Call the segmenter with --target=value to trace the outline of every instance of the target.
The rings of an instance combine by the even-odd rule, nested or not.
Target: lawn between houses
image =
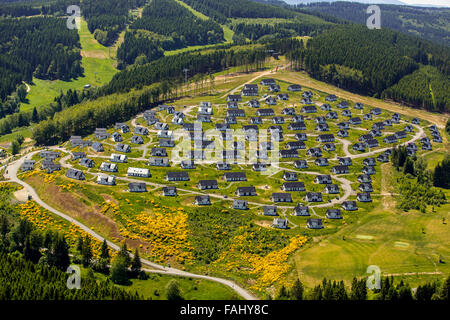
[[[383,196],[374,196],[374,203],[366,204],[358,203],[359,210],[355,212],[343,212],[344,220],[324,220],[325,230],[310,230],[305,227],[307,218],[291,216],[292,209],[281,210],[281,217],[285,216],[290,220],[291,230],[276,230],[269,227],[273,218],[260,216],[261,206],[250,205],[250,210],[242,211],[230,209],[230,200],[212,197],[212,207],[200,208],[193,205],[195,195],[200,191],[195,184],[202,179],[218,179],[219,190],[212,190],[207,193],[232,197],[237,186],[256,186],[258,197],[242,197],[247,200],[264,204],[272,204],[269,198],[272,192],[280,192],[283,170],[294,170],[299,172],[299,180],[304,182],[308,191],[322,191],[324,186],[313,183],[314,176],[293,168],[292,159],[280,163],[280,171],[269,177],[253,172],[249,166],[234,166],[234,171],[245,171],[249,182],[229,184],[220,179],[224,172],[216,172],[214,165],[198,165],[197,170],[188,170],[191,181],[170,183],[163,180],[167,171],[180,171],[179,167],[163,168],[149,167],[153,177],[135,179],[160,184],[174,185],[187,191],[179,190],[179,197],[161,199],[161,187],[148,186],[149,192],[144,194],[127,193],[127,182],[118,180],[118,185],[113,187],[97,186],[93,180],[94,176],[88,173],[86,182],[69,181],[63,174],[65,169],[50,183],[41,183],[45,178],[38,174],[30,176],[25,180],[35,187],[43,200],[78,219],[112,241],[118,242],[126,239],[132,247],[139,247],[143,256],[158,263],[166,263],[195,272],[233,278],[263,297],[281,284],[292,282],[297,274],[309,286],[321,280],[323,275],[330,274],[329,278],[350,280],[349,276],[363,276],[370,257],[346,247],[346,243],[368,241],[364,236],[353,238],[355,228],[373,222],[372,215],[380,217],[381,224],[391,223],[393,213],[379,212],[384,203]],[[214,122],[224,116],[224,100],[219,94],[178,100],[174,104],[177,110],[183,110],[186,105],[197,105],[201,101],[212,101],[214,110]],[[321,263],[322,248],[336,247],[332,254],[342,254],[348,267],[340,275],[338,264],[333,274],[331,265],[341,260],[325,255],[328,262],[322,270],[316,265]],[[358,185],[356,179],[363,165],[362,159],[354,159],[351,173],[341,177],[351,181],[355,193]],[[280,109],[291,106],[292,100],[298,112],[300,93],[290,93],[291,100],[273,107],[276,115],[282,114]],[[377,172],[373,177],[374,194],[381,194],[383,189],[380,165],[376,164]],[[125,176],[127,166],[148,167],[145,161],[129,160],[129,164],[119,164],[118,176]],[[330,166],[323,168],[310,163],[310,168],[305,170],[325,174],[338,162],[331,159]],[[250,75],[241,76],[222,87],[230,89],[246,79],[252,79]],[[291,206],[303,201],[304,192],[293,192],[294,203],[284,205]],[[332,158],[337,154],[342,156],[342,146],[337,143],[337,150],[323,156]],[[313,217],[325,217],[326,208],[315,208]],[[312,89],[316,101],[322,102],[326,94]],[[113,142],[105,140],[105,155],[111,154]],[[397,257],[395,250],[411,250],[412,246],[404,247],[394,246],[392,257]],[[316,135],[313,124],[307,122],[307,134]],[[97,168],[102,161],[107,159],[94,158],[96,166],[88,172],[98,172]],[[375,251],[385,249],[384,241],[370,247]],[[350,130],[351,134],[347,139],[353,144],[359,135]],[[330,133],[337,133],[336,121],[330,121]],[[412,251],[409,259],[421,261],[422,257]],[[129,157],[142,157],[141,150],[134,150]],[[417,263],[417,270],[428,270],[429,265]],[[256,110],[245,107],[247,117],[252,116]],[[393,112],[383,111],[380,120],[391,116]],[[310,137],[306,147],[318,145]],[[441,243],[449,243],[447,239],[438,232]],[[280,82],[283,93],[290,83]],[[401,265],[386,272],[405,270]],[[404,127],[404,123],[394,126],[395,132]],[[306,158],[306,150],[300,150],[300,158]],[[318,108],[319,112],[308,118],[326,114]],[[133,134],[124,134],[125,144]],[[157,115],[170,120],[164,111]],[[334,197],[323,194],[325,202]],[[71,161],[76,168],[87,170]],[[238,129],[243,122],[231,126]],[[409,238],[396,241],[408,243]],[[285,141],[292,141],[293,137],[287,136]],[[356,200],[355,194],[347,200]],[[268,121],[261,128],[271,125]],[[145,125],[140,119],[137,124]],[[86,147],[88,154],[93,153]],[[306,238],[311,240],[305,245]],[[282,127],[287,130],[287,123]],[[81,206],[68,205],[77,203]],[[313,272],[314,268],[321,271]],[[263,89],[261,95],[267,92]]]

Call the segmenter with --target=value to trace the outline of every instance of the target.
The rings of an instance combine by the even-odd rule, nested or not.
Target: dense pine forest
[[[69,30],[64,19],[35,17],[34,18],[0,19],[0,102],[2,102],[0,110],[0,118],[7,114],[15,112],[18,102],[15,96],[7,97],[14,92],[23,81],[31,82],[33,77],[44,79],[62,79],[67,80],[78,76],[82,74],[79,37],[76,30]],[[19,92],[19,100],[23,98]]]
[[[126,65],[130,65],[135,63],[140,64],[144,64],[158,59],[164,56],[164,52],[159,45],[159,43],[155,42],[151,37],[147,37],[144,33],[137,31],[131,31],[125,33],[124,40],[117,52],[117,59],[120,61],[118,67],[120,69],[124,68]]]
[[[142,29],[151,31],[161,35],[172,37],[174,42],[179,44],[182,47],[188,45],[200,45],[217,43],[224,40],[224,36],[222,28],[215,22],[211,20],[203,20],[197,17],[187,9],[173,0],[153,0],[150,4],[145,7],[142,13],[142,17],[137,20],[129,27],[133,29]]]
[[[448,30],[448,24],[450,21],[450,8],[425,8],[408,6],[388,5],[380,4],[381,13],[382,27],[395,30],[412,35],[419,35],[425,39],[431,40],[437,43],[444,44],[450,47],[450,36]],[[306,5],[297,5],[300,12],[315,14],[322,17],[321,13],[365,25],[369,15],[365,12],[369,5],[355,2],[319,2]]]
[[[220,23],[226,23],[231,18],[295,18],[295,13],[289,10],[275,6],[256,2],[249,0],[227,0],[223,1],[213,0],[181,0],[196,10],[217,21]]]
[[[421,65],[433,66],[443,79],[448,78],[450,71],[450,53],[446,47],[442,47],[423,40],[386,29],[378,30],[370,30],[365,27],[356,25],[347,25],[337,27],[314,38],[308,42],[308,48],[289,52],[288,57],[293,63],[294,68],[306,70],[313,77],[328,82],[349,90],[378,97],[382,96],[384,91],[397,83],[404,77],[419,69]],[[428,110],[445,110],[447,103],[443,103],[447,95],[437,86],[434,98],[436,103],[428,104],[429,100],[423,95],[418,101],[408,97],[403,100],[417,107],[424,107]],[[404,90],[406,96],[409,88],[398,86],[392,91],[388,90],[385,96],[393,96],[393,92],[400,97],[399,90]]]
[[[413,106],[418,106],[425,109],[442,112],[450,110],[450,80],[448,76],[445,76],[432,66],[426,66],[418,69],[411,74],[404,77],[398,83],[383,91],[382,97]]]

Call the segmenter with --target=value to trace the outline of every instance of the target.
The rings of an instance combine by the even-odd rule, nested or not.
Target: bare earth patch
[[[82,57],[92,58],[103,59],[107,59],[108,57],[106,53],[102,51],[90,51],[88,52],[82,49],[80,53]]]

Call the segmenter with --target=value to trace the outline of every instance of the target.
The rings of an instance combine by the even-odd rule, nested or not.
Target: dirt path
[[[7,168],[8,173],[4,174],[8,181],[15,182],[23,186],[29,195],[31,195],[34,201],[45,209],[80,227],[84,231],[100,241],[106,240],[107,244],[114,250],[119,251],[120,247],[112,242],[108,241],[85,225],[62,212],[50,206],[41,199],[33,187],[18,178],[17,173],[24,160],[31,159],[32,156],[41,151],[39,150],[30,153],[16,161],[9,164]],[[225,285],[233,289],[234,291],[245,299],[250,300],[257,300],[257,298],[252,294],[232,281],[220,278],[196,274],[169,267],[166,267],[141,258],[142,264],[155,269],[156,270],[151,270],[145,269],[146,271],[163,274],[204,279],[214,281]]]

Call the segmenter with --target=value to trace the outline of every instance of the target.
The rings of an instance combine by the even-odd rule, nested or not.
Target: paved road
[[[17,173],[25,159],[30,159],[32,156],[41,151],[34,151],[21,158],[18,160],[11,163],[7,166],[7,172],[4,177],[10,181],[15,182],[23,186],[32,197],[35,202],[44,208],[55,214],[76,225],[93,237],[101,241],[105,240],[102,236],[98,234],[85,225],[60,211],[55,209],[40,199],[34,188],[17,177]],[[145,269],[146,271],[156,273],[178,276],[189,277],[215,281],[231,288],[242,297],[247,300],[258,300],[255,296],[243,288],[239,286],[234,282],[229,280],[210,276],[196,274],[169,267],[166,267],[141,258],[141,261],[143,265],[154,268],[154,270]],[[115,250],[120,250],[120,247],[112,242],[106,240],[108,245]]]

